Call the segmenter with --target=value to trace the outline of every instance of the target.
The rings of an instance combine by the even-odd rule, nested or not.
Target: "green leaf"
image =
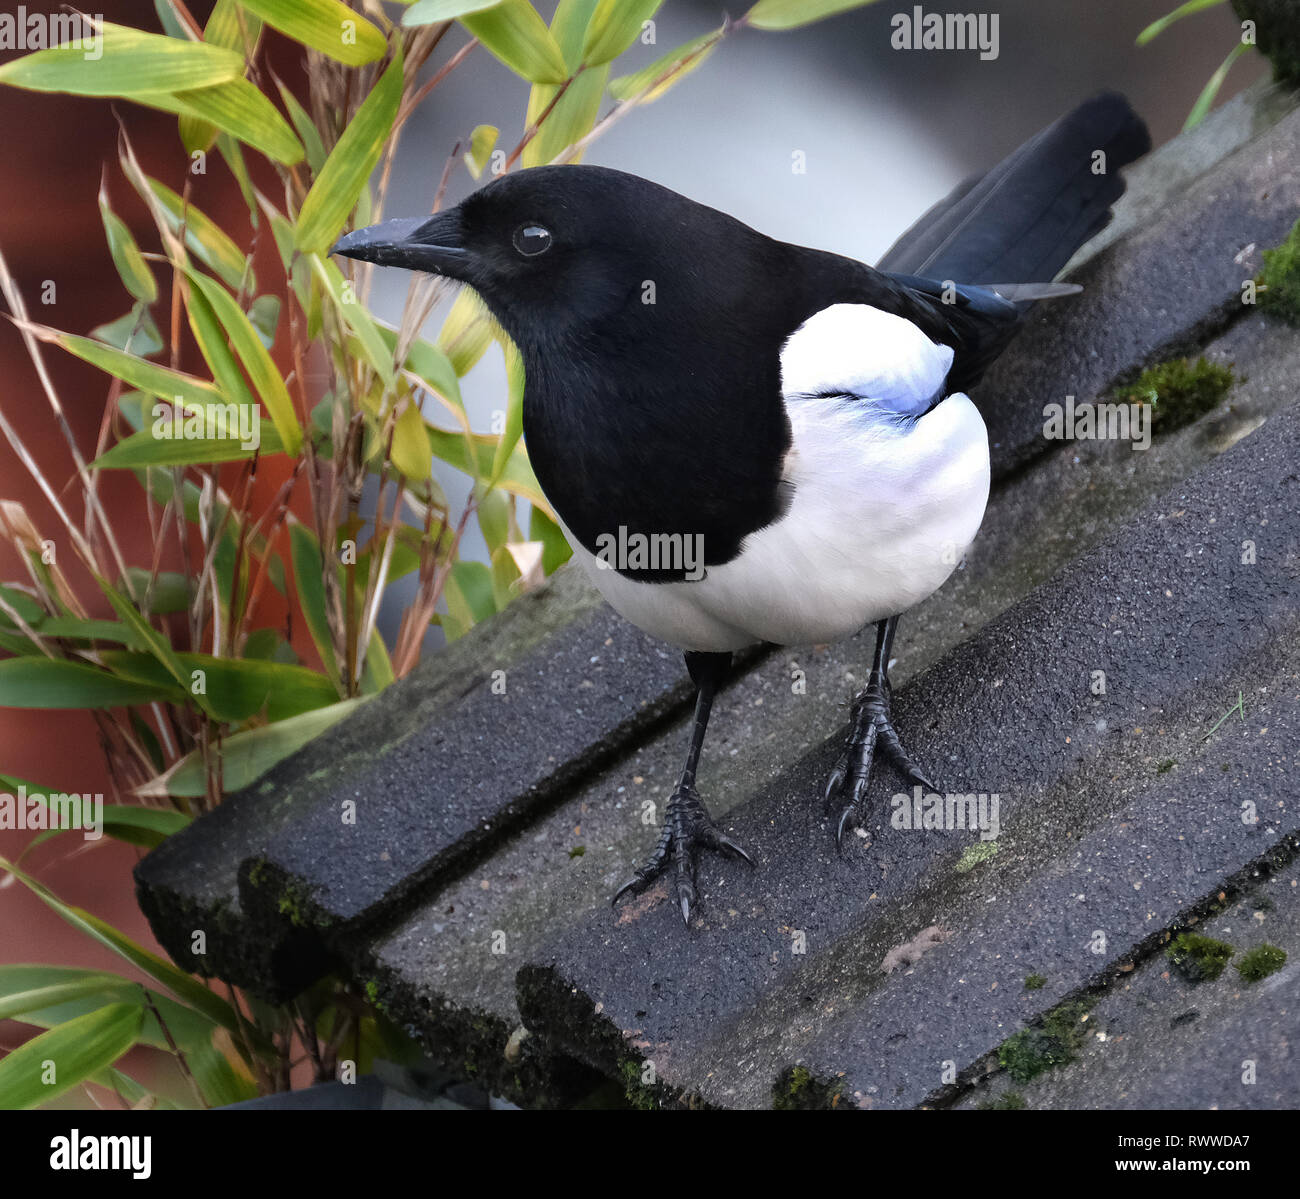
[[[337,689],[340,679],[327,612],[324,584],[324,565],[319,542],[314,533],[300,522],[290,517],[291,555],[294,573],[295,590],[309,630],[328,676]]]
[[[1145,45],[1174,23],[1191,14],[1222,4],[1226,0],[1188,0],[1176,9],[1149,25],[1140,32],[1136,40],[1136,45]]]
[[[512,343],[503,344],[507,371],[508,394],[505,426],[494,454],[489,486],[493,488],[504,472],[522,434],[525,375],[523,357]]]
[[[326,160],[327,156],[320,134],[310,116],[296,97],[285,85],[280,84],[279,89],[283,104],[288,112],[297,135],[305,147],[308,163],[314,176],[319,173]]]
[[[463,561],[457,563],[449,573],[444,591],[449,613],[460,627],[465,630],[494,614],[497,609],[494,596],[491,570],[485,563],[473,561]]]
[[[626,51],[641,33],[644,22],[653,17],[662,4],[662,0],[600,0],[587,27],[581,58],[587,65],[597,65],[609,62]]]
[[[549,576],[572,556],[572,550],[556,522],[546,513],[537,506],[533,506],[530,513],[529,536],[530,540],[539,541],[543,544],[543,557],[542,562],[543,572]]]
[[[222,394],[209,382],[162,366],[113,348],[92,339],[41,328],[36,330],[38,336],[62,346],[67,351],[148,394],[165,400],[178,402],[188,408],[200,408],[223,402]]]
[[[149,357],[158,353],[163,347],[161,335],[152,316],[141,300],[127,313],[116,320],[99,326],[91,331],[91,337],[122,351],[144,357]]]
[[[298,247],[305,252],[325,254],[341,232],[378,162],[395,120],[403,88],[402,61],[399,56],[392,62],[343,132],[316,178],[299,214],[296,237]]]
[[[284,447],[292,455],[297,455],[302,445],[302,430],[282,376],[249,319],[230,294],[215,281],[188,268],[185,273],[190,282],[201,291],[229,336],[230,342],[268,412]]]
[[[489,162],[499,136],[499,127],[484,124],[475,127],[471,134],[470,145],[466,155],[466,165],[475,180],[479,179]]]
[[[369,697],[362,697],[338,702],[252,730],[237,733],[223,739],[220,749],[223,788],[229,795],[250,786],[271,769],[349,715]],[[181,760],[165,780],[169,794],[176,797],[195,798],[205,795],[207,768],[196,750]]]
[[[143,1008],[138,1004],[110,1004],[60,1025],[35,1037],[0,1059],[0,1107],[13,1110],[31,1108],[47,1102],[113,1063],[135,1044],[143,1021]],[[45,1083],[47,1063],[53,1063],[54,1081]]]
[[[269,350],[274,347],[281,306],[280,298],[272,293],[256,297],[247,313],[248,317],[264,346]]]
[[[147,652],[166,670],[166,676],[158,678],[160,685],[166,685],[168,678],[184,691],[189,686],[190,678],[166,637],[154,629],[132,603],[107,581],[100,578],[97,582],[119,617],[132,631],[136,640],[144,645]],[[203,699],[199,697],[196,701],[207,710]]]
[[[184,695],[208,708],[220,719],[229,723],[240,723],[265,710],[269,721],[274,722],[325,706],[337,700],[337,691],[327,678],[316,672],[300,666],[266,660],[221,658],[190,652],[175,653],[176,664],[184,676]],[[137,681],[165,686],[171,669],[155,656],[124,651],[102,651],[101,660],[118,675]],[[203,695],[191,695],[195,672],[202,672]]]
[[[382,32],[357,12],[336,0],[240,0],[241,6],[259,15],[268,23],[293,39],[349,66],[357,66],[374,61],[387,51],[387,41]]]
[[[72,986],[84,981],[93,988],[78,997],[68,991],[68,997],[39,1007],[26,1007],[19,1018],[23,1023],[43,1028],[51,1028],[113,1002],[143,1004],[145,994],[153,1002],[177,1045],[185,1053],[209,1044],[216,1024],[205,1015],[133,980],[112,972],[39,964],[0,965],[0,998]],[[137,1038],[138,1043],[169,1052],[170,1047],[155,1016],[148,1014]]]
[[[610,82],[609,91],[619,101],[630,100],[646,92],[641,102],[648,103],[660,98],[673,86],[702,65],[713,52],[724,34],[725,29],[719,29],[691,40],[637,72],[616,78]]]
[[[404,15],[401,23],[405,27],[421,26],[463,17],[468,14],[480,12],[493,8],[501,4],[503,0],[417,0]]]
[[[44,637],[57,638],[80,641],[103,641],[137,647],[133,632],[124,623],[107,620],[88,620],[71,617],[51,617],[40,623],[37,631]]]
[[[159,571],[156,578],[142,566],[128,566],[121,586],[143,613],[146,609],[144,602],[148,596],[148,616],[156,616],[187,611],[194,592],[187,576],[178,571]],[[148,585],[151,578],[153,582],[152,588]]]
[[[52,983],[22,991],[12,991],[0,994],[0,1021],[22,1017],[27,1013],[89,997],[101,997],[106,990],[118,991],[124,981],[120,976],[107,973],[86,971],[79,978],[57,983]]]
[[[1208,114],[1219,91],[1232,65],[1252,47],[1239,42],[1233,48],[1220,66],[1209,79],[1189,114],[1182,130],[1186,131],[1196,127]]]
[[[417,406],[413,401],[407,403],[398,416],[394,426],[390,457],[394,467],[404,476],[408,483],[417,484],[428,478],[432,468],[432,454],[425,432],[425,423]]]
[[[564,56],[569,71],[576,75],[539,127],[537,132],[525,147],[522,158],[525,168],[549,163],[572,144],[590,132],[597,116],[609,74],[608,63],[578,72],[582,62],[583,40],[598,0],[561,0],[551,25],[551,31]],[[557,85],[535,84],[531,91],[526,116],[529,127],[541,118],[560,90]]]
[[[91,464],[97,469],[140,469],[155,467],[213,464],[251,459],[256,453],[263,457],[285,452],[274,427],[261,429],[259,447],[245,449],[236,437],[158,438],[148,429],[129,436],[113,446]]]
[[[86,96],[115,96],[132,99],[219,84],[243,77],[244,57],[221,47],[144,32],[136,28],[101,22],[100,58],[88,58],[79,39],[57,48],[38,51],[0,66],[0,83],[35,91],[64,92]]]
[[[147,183],[153,195],[161,204],[172,232],[178,235],[184,226],[186,244],[191,252],[233,290],[255,290],[256,283],[246,256],[220,226],[192,203],[186,204],[182,196],[157,180],[150,178]]]
[[[569,76],[563,55],[546,25],[529,0],[505,0],[493,8],[461,17],[461,21],[491,53],[517,74],[531,82],[560,84]]]
[[[101,186],[99,205],[111,256],[118,273],[127,289],[135,299],[151,304],[157,299],[158,290],[156,281],[141,253],[135,240],[126,224],[114,213],[109,205],[107,196]]]
[[[285,165],[294,165],[304,158],[304,149],[288,124],[259,89],[242,77],[210,87],[177,92],[169,96],[157,93],[136,97],[137,102],[181,115],[190,116],[209,122],[224,132]]]
[[[746,14],[746,22],[755,28],[776,31],[795,29],[850,10],[866,6],[874,0],[760,0]]]
[[[240,1027],[234,1012],[228,1003],[192,977],[164,959],[141,946],[106,922],[80,908],[67,904],[42,884],[0,856],[0,868],[8,871],[68,923],[112,950],[164,986],[179,1000],[232,1033],[240,1033]]]
[[[320,280],[334,308],[356,337],[366,362],[374,369],[386,388],[391,387],[395,380],[392,347],[385,340],[374,319],[355,295],[350,298],[345,297],[344,289],[345,279],[338,267],[331,261],[316,254],[310,254],[306,257],[316,278]]]
[[[478,294],[468,287],[461,287],[439,332],[437,347],[448,359],[456,375],[462,378],[479,361],[496,336],[497,326]]]
[[[176,700],[175,688],[118,677],[99,668],[61,659],[21,657],[0,661],[0,707],[35,709],[99,709]]]

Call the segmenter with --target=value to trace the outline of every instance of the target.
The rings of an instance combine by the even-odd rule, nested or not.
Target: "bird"
[[[330,252],[352,259],[438,275],[473,289],[518,349],[524,366],[523,436],[536,477],[576,556],[611,606],[638,627],[680,649],[696,696],[687,752],[653,851],[612,900],[668,877],[687,928],[699,904],[697,867],[705,851],[753,860],[713,819],[696,786],[712,704],[738,650],[759,642],[792,647],[835,642],[875,625],[875,648],[867,683],[853,700],[845,743],[823,792],[838,844],[862,819],[874,762],[881,755],[912,783],[937,790],[893,727],[889,666],[899,617],[938,589],[961,561],[981,525],[990,487],[989,435],[971,393],[1036,304],[1080,290],[1052,282],[1076,251],[1107,224],[1125,185],[1120,169],[1150,149],[1148,129],[1121,95],[1102,92],[1054,122],[987,172],[964,182],[934,206],[873,267],[848,257],[770,238],[733,217],[639,176],[593,165],[545,165],[502,175],[432,216],[390,220],[345,234]]]

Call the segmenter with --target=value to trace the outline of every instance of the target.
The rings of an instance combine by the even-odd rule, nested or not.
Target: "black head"
[[[332,251],[353,258],[444,275],[474,287],[516,342],[526,349],[621,316],[643,322],[648,303],[659,307],[668,298],[680,319],[699,306],[715,309],[735,283],[739,265],[777,245],[732,218],[637,176],[594,166],[545,166],[507,175],[489,183],[455,207],[425,220],[391,221],[350,233]]]

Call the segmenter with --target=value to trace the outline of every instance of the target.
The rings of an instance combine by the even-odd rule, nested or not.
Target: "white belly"
[[[978,530],[987,501],[990,479],[987,434],[981,417],[969,398],[958,392],[915,421],[901,419],[896,411],[867,401],[839,398],[788,399],[793,441],[784,472],[795,488],[792,503],[782,518],[746,538],[738,556],[722,566],[709,567],[703,580],[654,584],[637,582],[606,568],[569,536],[581,561],[608,602],[626,618],[648,632],[690,651],[726,651],[757,641],[797,646],[838,640],[873,622],[905,611],[935,591],[953,571]]]

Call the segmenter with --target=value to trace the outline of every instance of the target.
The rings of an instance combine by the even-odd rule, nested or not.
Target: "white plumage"
[[[969,397],[954,392],[918,418],[941,389],[954,355],[950,348],[933,343],[913,322],[865,305],[839,304],[816,313],[787,340],[781,356],[783,394],[793,433],[783,472],[794,491],[790,507],[778,520],[746,537],[738,556],[694,581],[643,584],[604,567],[570,536],[575,552],[610,605],[644,630],[689,651],[727,651],[761,640],[789,646],[831,642],[853,634],[865,625],[903,612],[935,591],[954,569],[980,527],[990,486],[987,429]]]

